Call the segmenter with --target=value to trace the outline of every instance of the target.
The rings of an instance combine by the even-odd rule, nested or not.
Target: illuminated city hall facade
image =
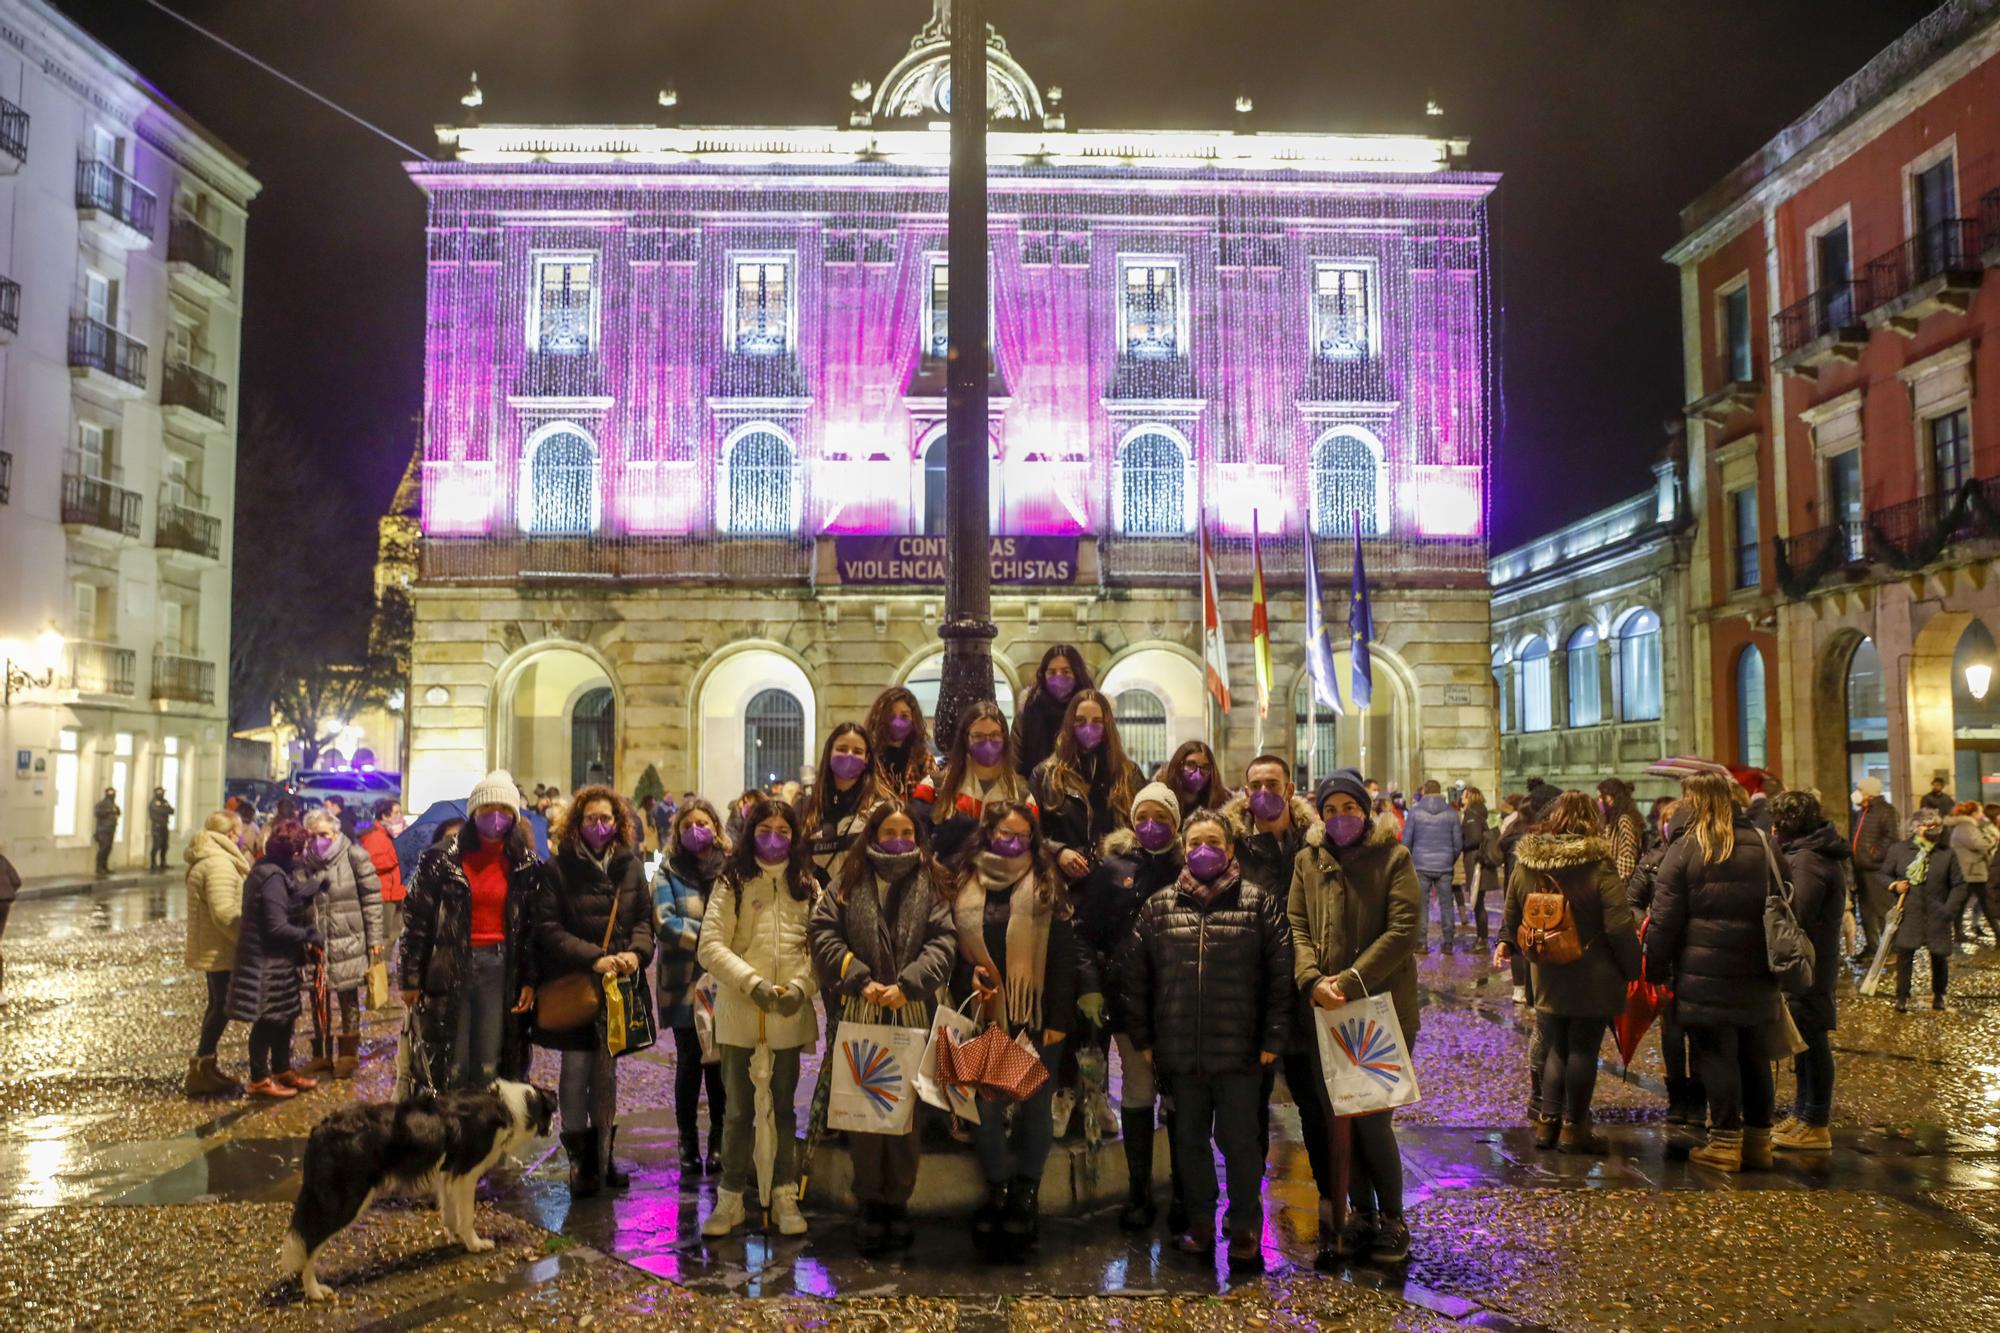
[[[935,17],[842,128],[468,126],[439,132],[454,157],[408,168],[429,201],[426,379],[407,790],[415,803],[459,795],[496,764],[529,785],[605,774],[627,789],[654,763],[669,786],[726,799],[752,780],[799,776],[831,722],[856,717],[891,682],[936,697],[942,524],[948,67],[945,21]],[[1072,131],[996,36],[989,42],[992,500],[996,689],[1008,701],[1051,643],[1075,642],[1116,705],[1129,747],[1145,763],[1204,730],[1196,529],[1215,534],[1237,705],[1222,727],[1232,769],[1251,757],[1256,713],[1248,626],[1252,526],[1260,529],[1276,660],[1265,746],[1305,759],[1302,540],[1313,537],[1339,642],[1358,520],[1374,601],[1374,703],[1366,717],[1317,715],[1320,767],[1361,762],[1395,786],[1422,774],[1492,783],[1496,767],[1485,535],[1494,398],[1486,203],[1498,177],[1461,170],[1464,142],[1427,136]]]

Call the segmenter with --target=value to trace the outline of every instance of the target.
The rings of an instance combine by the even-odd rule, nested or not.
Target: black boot
[[[1038,1230],[1038,1181],[1025,1177],[1017,1177],[1009,1187],[1001,1229],[1007,1241],[1016,1246],[1026,1246],[1034,1243]]]
[[[915,1231],[910,1219],[907,1205],[884,1205],[885,1245],[891,1251],[908,1250],[914,1243]]]
[[[1685,1125],[1688,1118],[1686,1080],[1669,1076],[1666,1080],[1668,1104],[1666,1123],[1671,1126]]]
[[[602,1186],[598,1154],[598,1130],[588,1129],[583,1131],[563,1133],[560,1137],[569,1161],[569,1189],[572,1199],[584,1199],[596,1195]]]
[[[884,1216],[885,1208],[879,1203],[865,1202],[861,1205],[856,1227],[856,1247],[863,1256],[874,1256],[884,1251],[887,1233]]]
[[[975,1239],[981,1242],[991,1242],[998,1236],[1008,1200],[1006,1185],[988,1183],[986,1200],[973,1215],[972,1228]]]
[[[1122,1113],[1122,1134],[1128,1169],[1128,1201],[1121,1211],[1119,1219],[1121,1228],[1129,1232],[1148,1228],[1155,1221],[1156,1209],[1151,1192],[1151,1182],[1155,1152],[1155,1130],[1152,1110],[1148,1108],[1141,1110],[1127,1110]]]
[[[617,1127],[613,1126],[609,1131],[602,1164],[603,1184],[614,1190],[623,1190],[629,1187],[631,1182],[629,1174],[618,1167],[612,1155],[615,1151]]]

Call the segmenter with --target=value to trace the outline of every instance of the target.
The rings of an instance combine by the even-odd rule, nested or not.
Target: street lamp
[[[45,689],[52,687],[65,645],[64,637],[51,626],[43,629],[31,643],[9,640],[0,643],[0,658],[4,658],[4,706],[10,706],[15,691],[31,688]]]
[[[1964,670],[1965,679],[1969,691],[1975,701],[1982,701],[1986,698],[1991,682],[1993,671],[1991,664],[1983,662],[1975,662],[1967,665]]]

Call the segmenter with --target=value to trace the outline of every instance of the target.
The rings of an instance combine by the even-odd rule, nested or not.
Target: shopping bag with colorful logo
[[[970,1087],[947,1081],[940,1072],[940,1057],[956,1049],[955,1043],[963,1043],[977,1036],[979,1031],[978,1023],[947,1006],[941,1006],[934,1011],[928,1038],[916,1078],[916,1087],[920,1099],[971,1124],[980,1123],[977,1101]]]
[[[1385,995],[1365,996],[1332,1009],[1312,1008],[1322,1066],[1334,1114],[1344,1116],[1384,1111],[1414,1103],[1420,1096],[1411,1059],[1391,998]]]
[[[930,1031],[926,1028],[843,1022],[839,1025],[830,1056],[832,1079],[826,1124],[829,1130],[894,1135],[907,1133],[912,1127],[916,1097],[914,1081]]]

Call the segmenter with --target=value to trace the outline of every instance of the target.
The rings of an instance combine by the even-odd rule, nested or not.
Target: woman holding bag
[[[905,802],[892,797],[876,805],[857,837],[857,849],[812,912],[809,939],[821,984],[842,1001],[841,1021],[928,1029],[935,995],[949,977],[956,953],[951,901],[945,880]],[[906,1206],[915,1186],[921,1151],[915,1118],[901,1135],[852,1133],[848,1140],[854,1175],[853,1191],[861,1209],[856,1242],[864,1255],[907,1248],[915,1241]]]
[[[724,869],[727,849],[720,841],[721,817],[711,804],[697,796],[684,800],[667,828],[666,855],[660,860],[653,891],[659,923],[657,990],[660,1021],[672,1030],[675,1047],[675,1107],[684,1185],[705,1171],[696,1117],[705,1085],[709,1107],[709,1144],[705,1170],[712,1175],[720,1170],[722,1130],[726,1101],[719,1062],[704,1063],[702,1042],[696,1025],[694,989],[704,972],[697,955],[707,901]]]
[[[772,1062],[768,1094],[776,1143],[767,1204],[783,1236],[805,1235],[807,1224],[798,1207],[796,1116],[795,1101],[802,1052],[813,1049],[818,1028],[810,1001],[815,989],[807,937],[816,886],[809,850],[792,805],[763,796],[751,803],[744,820],[745,837],[735,848],[707,906],[698,948],[699,962],[719,981],[714,1020],[726,1094],[721,1185],[716,1206],[701,1229],[706,1238],[724,1237],[745,1221],[744,1195],[753,1182],[757,1106],[751,1071],[760,1046],[768,1047]]]
[[[577,793],[554,827],[555,844],[529,908],[531,943],[540,963],[534,1042],[561,1053],[559,1091],[562,1142],[570,1161],[569,1186],[572,1199],[591,1198],[604,1183],[622,1190],[630,1178],[611,1161],[615,1145],[616,1063],[606,1044],[602,989],[606,978],[637,975],[652,959],[655,942],[654,908],[639,850],[640,829],[629,807],[606,786],[587,786]]]

